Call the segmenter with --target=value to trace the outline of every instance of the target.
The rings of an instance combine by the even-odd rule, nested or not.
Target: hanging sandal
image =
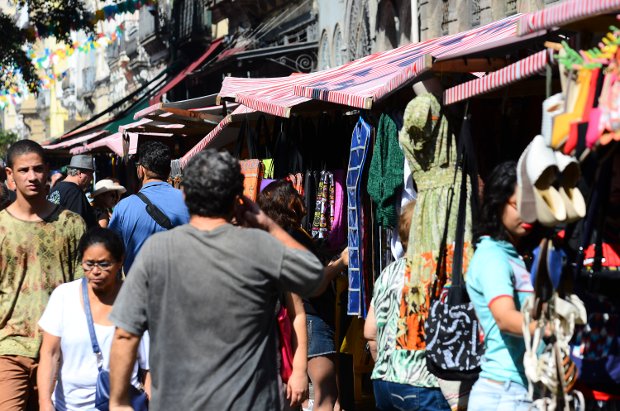
[[[563,199],[558,192],[552,185],[556,178],[558,170],[553,150],[546,146],[544,139],[541,135],[537,135],[520,157],[517,168],[518,187],[517,192],[517,208],[523,221],[529,223],[538,221],[543,225],[552,227],[566,220],[566,210]]]
[[[559,152],[555,152],[556,163],[560,172],[560,185],[559,192],[565,206],[567,215],[566,220],[567,223],[574,222],[584,217],[586,213],[586,206],[584,198],[580,190],[576,187],[580,177],[580,169],[578,161],[574,157],[565,155]]]
[[[564,95],[561,93],[557,93],[543,101],[543,107],[542,122],[541,133],[547,145],[551,148],[552,144],[553,121],[556,116],[564,112],[565,103],[564,100]]]

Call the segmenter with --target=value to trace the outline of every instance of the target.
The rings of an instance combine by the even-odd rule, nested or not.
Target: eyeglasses
[[[88,272],[92,270],[96,267],[97,267],[102,271],[108,271],[112,268],[113,262],[103,261],[99,262],[91,261],[82,261],[82,266],[85,272]]]

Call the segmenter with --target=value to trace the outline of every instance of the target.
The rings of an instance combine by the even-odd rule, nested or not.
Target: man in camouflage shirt
[[[30,140],[20,140],[8,149],[6,173],[10,183],[16,187],[17,200],[0,213],[0,323],[0,410],[38,410],[38,399],[36,393],[36,373],[41,336],[37,323],[43,312],[52,291],[59,284],[73,280],[76,276],[82,276],[81,268],[77,263],[78,243],[85,230],[85,223],[80,216],[46,200],[46,185],[48,170],[44,157],[44,151],[40,145]]]

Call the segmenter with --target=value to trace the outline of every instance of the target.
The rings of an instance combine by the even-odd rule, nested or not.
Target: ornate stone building
[[[337,66],[354,59],[376,52],[394,48],[401,45],[456,33],[495,21],[518,12],[530,12],[558,2],[559,0],[316,0],[318,7],[320,39],[318,69]]]

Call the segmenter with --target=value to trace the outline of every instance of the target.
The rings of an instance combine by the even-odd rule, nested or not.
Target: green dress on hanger
[[[446,245],[448,249],[446,267],[446,279],[451,277],[453,246],[456,230],[459,199],[460,171],[454,181],[457,150],[455,137],[450,131],[447,120],[436,97],[428,92],[417,96],[407,106],[404,113],[404,123],[399,135],[399,139],[417,187],[417,199],[410,230],[407,254],[407,265],[398,327],[397,346],[402,349],[417,350],[425,349],[424,324],[430,306],[432,289],[440,291],[445,282],[445,277],[438,282],[437,287],[433,288],[439,251],[444,229],[450,194],[454,193],[450,214]],[[471,256],[471,211],[469,200],[467,204],[465,242],[463,271],[467,269],[467,262]],[[468,200],[472,187],[468,184]]]

